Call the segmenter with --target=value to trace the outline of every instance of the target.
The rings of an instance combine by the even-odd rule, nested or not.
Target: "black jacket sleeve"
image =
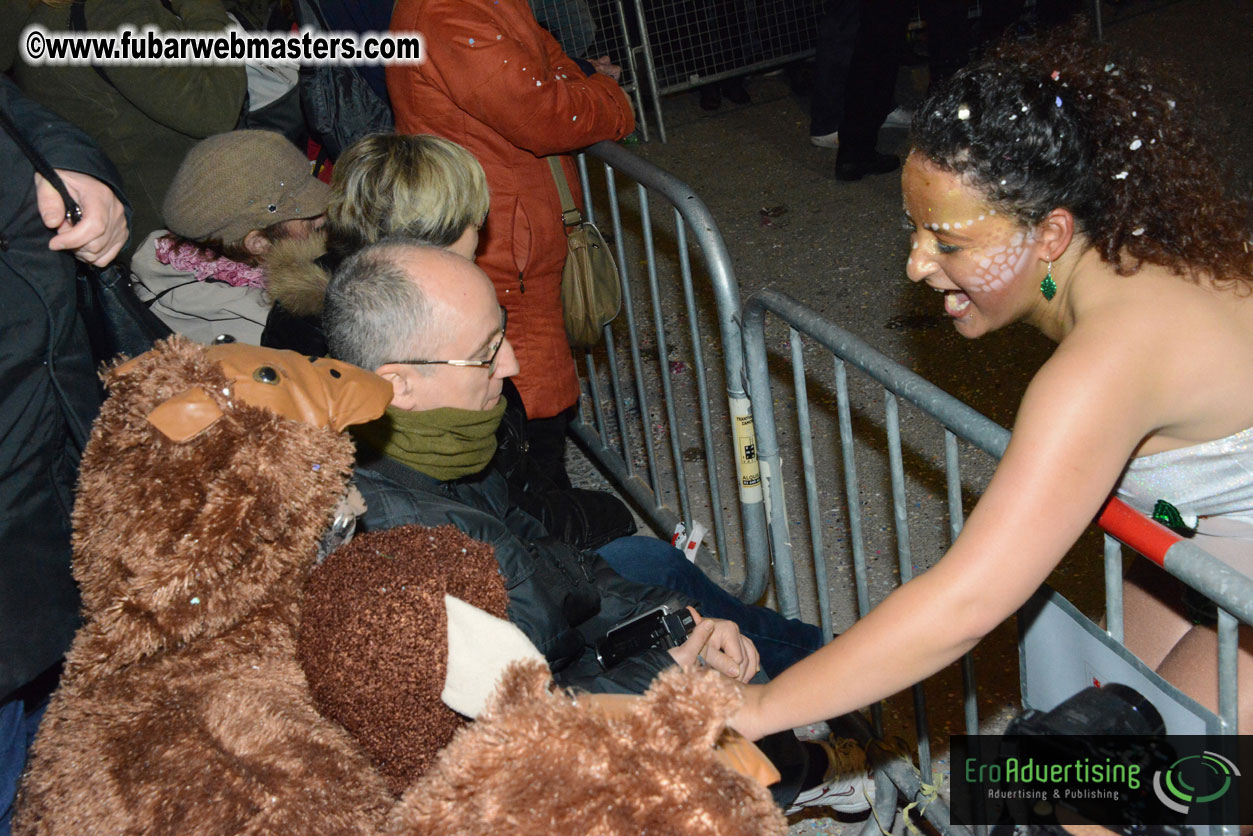
[[[675,663],[665,650],[648,650],[607,671],[601,670],[594,651],[595,642],[613,626],[665,603],[679,608],[691,602],[674,592],[629,581],[616,574],[598,554],[577,549],[550,536],[538,521],[509,504],[508,489],[499,473],[491,473],[478,482],[440,483],[425,476],[396,473],[396,463],[357,467],[356,481],[369,507],[361,528],[371,530],[412,523],[428,525],[452,524],[469,535],[494,546],[509,599],[508,615],[546,657],[559,685],[597,692],[642,693],[660,671]]]
[[[73,254],[48,250],[53,232],[43,224],[36,205],[33,165],[6,132],[0,131],[0,164],[5,180],[0,192],[0,331],[5,337],[0,363],[0,541],[6,545],[0,564],[0,645],[8,649],[0,655],[0,700],[56,662],[69,645],[78,624],[79,595],[70,571],[70,513],[79,455],[99,405],[98,384],[86,334],[78,314],[76,267]],[[26,142],[33,146],[54,168],[84,172],[118,189],[118,173],[85,133],[26,98],[11,81],[0,76],[0,107]]]
[[[630,510],[620,498],[606,491],[559,487],[532,462],[528,452],[527,417],[520,395],[511,380],[506,380],[502,389],[507,406],[497,434],[497,450],[491,465],[504,476],[508,485],[511,504],[537,519],[548,532],[562,541],[581,549],[594,550],[620,537],[636,533],[636,525]]]
[[[91,176],[110,186],[127,207],[127,216],[129,221],[130,207],[122,191],[120,176],[113,164],[90,137],[79,128],[26,97],[12,80],[0,75],[0,105],[15,124],[24,137],[54,168],[80,172]]]

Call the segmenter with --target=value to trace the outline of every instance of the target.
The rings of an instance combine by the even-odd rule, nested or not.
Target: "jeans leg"
[[[771,677],[818,649],[823,643],[820,628],[794,619],[788,619],[767,608],[743,603],[716,584],[678,550],[663,541],[650,537],[634,536],[617,539],[599,549],[599,553],[620,576],[637,583],[666,587],[697,600],[696,609],[704,616],[726,619],[736,623],[742,633],[753,641],[760,655],[762,669]]]

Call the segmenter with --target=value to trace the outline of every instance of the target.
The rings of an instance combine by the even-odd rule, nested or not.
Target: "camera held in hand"
[[[613,627],[596,645],[597,658],[603,668],[607,670],[629,658],[651,648],[670,649],[683,643],[695,625],[695,619],[686,608],[672,613],[669,607],[664,605]]]

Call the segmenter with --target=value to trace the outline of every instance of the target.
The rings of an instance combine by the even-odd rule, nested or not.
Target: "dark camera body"
[[[1033,757],[1044,761],[1083,760],[1098,764],[1104,763],[1135,764],[1146,778],[1157,769],[1168,767],[1175,758],[1174,750],[1161,739],[1165,734],[1165,725],[1159,713],[1148,700],[1130,687],[1113,682],[1100,687],[1088,687],[1047,712],[1028,710],[1010,722],[1002,739],[1002,756],[1026,760]],[[1055,803],[1094,822],[1126,821],[1134,832],[1146,821],[1160,820],[1163,813],[1154,799],[1150,783],[1146,780],[1139,788],[1116,800],[1059,801]],[[1049,825],[1058,822],[1050,804],[1032,807],[1026,818],[1032,825]],[[1158,825],[1150,827],[1155,834],[1185,834],[1191,831],[1178,825]]]
[[[683,643],[696,623],[690,612],[685,609],[671,613],[668,607],[662,606],[614,627],[596,644],[597,658],[603,668],[608,670],[628,658],[650,648],[669,649]]]

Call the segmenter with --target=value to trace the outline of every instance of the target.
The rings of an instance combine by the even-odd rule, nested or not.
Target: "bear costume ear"
[[[176,443],[183,443],[193,438],[218,421],[224,414],[209,394],[202,388],[197,386],[172,397],[152,410],[147,417],[149,422],[165,436]]]
[[[656,678],[636,708],[636,715],[670,730],[676,749],[690,746],[713,747],[725,729],[727,721],[742,704],[742,695],[732,681],[709,669],[689,674],[676,667],[665,671]]]

